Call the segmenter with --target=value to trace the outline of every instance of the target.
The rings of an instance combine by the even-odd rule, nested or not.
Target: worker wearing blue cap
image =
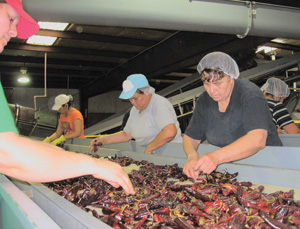
[[[117,133],[94,139],[90,145],[90,149],[95,152],[101,145],[124,142],[134,139],[138,145],[145,147],[144,153],[150,154],[162,146],[169,142],[182,142],[181,132],[175,111],[171,103],[165,98],[156,94],[154,88],[150,86],[146,77],[142,74],[131,74],[123,83],[123,90],[119,97],[122,99],[128,99],[133,106],[131,109],[128,120],[123,130]]]

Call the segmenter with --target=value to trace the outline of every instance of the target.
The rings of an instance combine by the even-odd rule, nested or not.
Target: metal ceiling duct
[[[270,37],[279,37],[284,38],[299,39],[300,35],[300,10],[295,8],[287,7],[282,7],[266,4],[257,3],[250,1],[236,1],[214,0],[210,1],[194,0],[98,0],[89,0],[85,1],[73,0],[53,0],[49,1],[23,0],[24,7],[36,20],[43,21],[56,21],[83,24],[111,26],[134,27],[158,29],[164,29],[188,31],[233,34],[244,36],[248,35]]]

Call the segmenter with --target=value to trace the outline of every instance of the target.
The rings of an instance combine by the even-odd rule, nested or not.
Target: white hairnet
[[[269,78],[266,82],[261,88],[261,90],[278,97],[288,97],[290,93],[290,91],[287,84],[281,80],[277,78],[273,77],[271,78]]]
[[[239,78],[240,71],[239,73],[239,68],[237,64],[234,59],[232,59],[229,55],[222,52],[212,52],[203,57],[199,63],[197,67],[198,72],[201,74],[203,70],[207,68],[212,69],[219,69],[221,70],[226,74],[230,76],[235,79]]]

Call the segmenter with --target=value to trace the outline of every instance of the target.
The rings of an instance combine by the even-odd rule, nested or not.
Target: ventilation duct
[[[64,0],[38,1],[34,0],[23,0],[24,7],[36,20],[43,21],[56,21],[73,23],[78,24],[84,24],[110,26],[135,27],[158,29],[164,29],[227,34],[235,34],[243,37],[247,35],[299,39],[300,35],[300,10],[295,8],[278,6],[247,1],[229,1],[221,0],[217,1],[187,0],[95,0],[82,1]]]

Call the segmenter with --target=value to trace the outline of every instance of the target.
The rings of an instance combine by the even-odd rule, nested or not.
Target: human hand
[[[195,166],[198,160],[199,160],[199,156],[198,154],[192,157],[189,157],[187,162],[186,162],[184,166],[183,171],[187,176],[192,178],[192,179],[196,180],[199,175],[200,171],[197,171],[197,169],[195,169]]]
[[[42,142],[50,143],[51,141],[49,137],[46,137]]]
[[[284,130],[279,127],[277,129],[278,134],[285,134]]]
[[[65,139],[64,135],[61,135],[61,136],[50,143],[53,145],[57,145],[67,140]]]
[[[197,162],[195,166],[195,169],[200,172],[200,171],[204,171],[202,172],[205,173],[209,174],[214,171],[217,167],[219,163],[218,164],[218,160],[213,153],[209,153],[205,154],[202,156],[200,158]]]
[[[103,179],[114,187],[117,188],[120,186],[123,188],[126,194],[135,194],[134,188],[133,187],[128,175],[123,169],[120,165],[114,162],[99,159],[95,159],[97,164],[97,173],[93,174],[94,177],[99,179]]]
[[[99,138],[96,138],[92,140],[89,147],[90,151],[91,151],[95,153],[97,152],[99,148],[103,145],[103,142],[101,137],[97,137]]]
[[[153,152],[154,151],[150,150],[148,146],[145,148],[145,149],[144,153],[147,154],[152,154]]]

